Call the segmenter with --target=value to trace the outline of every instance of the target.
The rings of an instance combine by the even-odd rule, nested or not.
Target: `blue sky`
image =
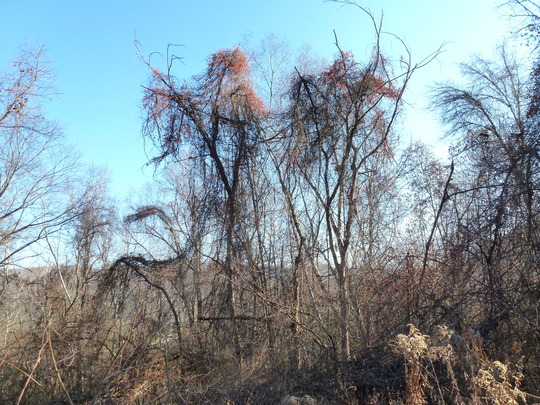
[[[359,55],[365,54],[371,48],[373,33],[369,20],[358,9],[320,0],[198,0],[0,0],[0,71],[6,69],[21,46],[40,44],[44,46],[51,64],[56,73],[56,88],[58,93],[47,107],[48,115],[63,125],[68,141],[81,152],[83,162],[106,167],[112,177],[111,192],[121,200],[132,190],[137,190],[152,177],[152,168],[143,169],[147,159],[141,134],[141,114],[140,109],[141,87],[147,80],[148,70],[137,57],[134,41],[138,39],[146,56],[155,51],[164,53],[168,43],[183,44],[175,52],[184,58],[184,64],[176,73],[187,78],[202,71],[206,57],[217,49],[230,47],[243,43],[247,37],[254,46],[266,35],[272,33],[289,41],[292,53],[307,42],[322,57],[331,58],[335,51],[333,29],[337,32],[341,47]],[[384,9],[384,29],[404,39],[416,60],[420,60],[446,42],[445,51],[438,59],[414,77],[407,99],[411,105],[403,136],[405,141],[419,138],[434,144],[442,134],[435,120],[425,112],[427,86],[436,81],[457,78],[456,63],[463,62],[474,52],[488,54],[506,33],[508,21],[496,7],[498,2],[494,0],[457,0],[451,1],[429,0],[358,0],[358,4],[370,9],[379,16]],[[388,52],[400,52],[393,44]]]

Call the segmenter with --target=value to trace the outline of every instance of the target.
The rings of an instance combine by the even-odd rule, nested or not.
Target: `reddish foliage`
[[[230,74],[236,77],[249,77],[251,73],[247,57],[245,55],[238,47],[230,50],[221,50],[212,55],[210,58],[208,66],[208,77],[216,76],[218,77]]]
[[[329,68],[322,74],[323,83],[329,85],[338,90],[344,91],[347,98],[353,98],[348,90],[360,84],[363,94],[361,95],[367,95],[369,100],[373,101],[377,98],[382,97],[397,100],[399,97],[400,91],[387,79],[386,66],[386,59],[380,54],[377,59],[374,55],[375,66],[374,69],[363,70],[355,60],[352,53],[342,51]]]
[[[395,88],[392,83],[384,79],[380,76],[376,75],[371,75],[366,78],[369,83],[369,87],[372,88],[375,95],[395,100],[399,98],[400,94],[399,90]]]
[[[146,89],[143,99],[143,107],[154,120],[160,119],[166,111],[169,105],[170,96],[168,90],[163,88],[152,88],[150,89]]]
[[[369,77],[372,81],[372,87],[378,95],[395,100],[400,99],[401,89],[395,87],[391,80],[389,80],[389,75],[387,69],[388,62],[385,56],[377,51],[375,48],[373,58],[376,62],[376,66],[375,73]]]
[[[253,89],[253,85],[251,79],[251,71],[248,60],[243,51],[238,48],[227,50],[221,50],[212,55],[209,61],[205,82],[204,89],[211,92],[217,91],[219,97],[218,102],[220,106],[226,109],[237,113],[241,111],[244,114],[265,114],[267,111],[263,102]]]
[[[324,83],[332,85],[336,88],[342,90],[346,90],[348,85],[349,76],[349,72],[358,72],[358,67],[351,52],[345,52],[341,51],[339,57],[336,58],[328,70],[324,71],[322,78]]]
[[[152,67],[153,78],[151,85],[144,91],[143,106],[147,114],[146,124],[149,135],[158,143],[162,153],[157,160],[177,153],[182,142],[197,134],[205,136],[205,129],[213,125],[216,119],[222,127],[250,125],[257,122],[259,116],[266,113],[266,107],[253,88],[248,58],[240,49],[220,50],[209,58],[207,68],[203,75],[195,76],[192,82],[178,85],[174,78]]]
[[[392,157],[392,150],[389,143],[388,134],[388,106],[381,105],[386,101],[397,102],[400,97],[400,90],[395,87],[389,77],[386,66],[387,62],[382,55],[373,55],[371,64],[365,67],[356,62],[352,53],[342,51],[326,71],[322,72],[321,79],[326,91],[330,94],[336,107],[350,109],[372,110],[364,119],[369,123],[369,133],[379,134],[381,138],[376,142],[380,144],[381,151],[387,155]]]

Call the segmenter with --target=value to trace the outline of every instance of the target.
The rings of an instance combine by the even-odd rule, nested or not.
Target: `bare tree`
[[[249,63],[243,51],[236,48],[217,52],[211,56],[204,74],[195,78],[193,84],[178,85],[169,72],[163,74],[153,67],[154,78],[152,84],[146,88],[145,107],[147,114],[145,133],[148,138],[153,140],[160,153],[154,160],[159,163],[167,158],[181,160],[190,155],[198,159],[201,170],[205,173],[205,181],[215,185],[216,199],[220,204],[215,207],[221,209],[219,216],[223,219],[222,228],[224,232],[225,254],[223,265],[226,288],[224,302],[225,317],[231,322],[236,349],[238,356],[241,350],[238,341],[234,280],[239,271],[239,248],[241,244],[240,228],[244,193],[246,167],[252,164],[252,160],[256,155],[260,138],[260,117],[265,114],[265,107],[252,88]]]
[[[0,78],[0,249],[0,263],[4,268],[15,265],[24,253],[29,254],[29,247],[58,230],[62,225],[76,216],[65,197],[67,180],[74,166],[74,154],[61,143],[62,133],[58,125],[46,119],[41,113],[41,105],[51,94],[52,73],[44,60],[44,52],[40,49],[33,51],[23,51],[14,61],[10,70]]]
[[[462,65],[463,76],[469,81],[466,86],[441,85],[436,92],[435,99],[443,120],[457,140],[455,148],[456,168],[460,181],[453,184],[446,196],[455,209],[453,226],[455,237],[445,241],[445,249],[459,251],[468,256],[469,282],[468,291],[484,304],[476,308],[474,319],[480,324],[479,329],[484,336],[501,330],[503,324],[511,324],[516,310],[523,316],[529,311],[523,305],[523,295],[528,293],[531,283],[538,278],[538,215],[539,209],[537,193],[540,170],[538,155],[538,134],[534,129],[534,103],[530,103],[530,85],[522,64],[503,46],[498,49],[497,60],[475,58],[471,63]],[[466,241],[465,248],[458,246],[457,241]]]
[[[297,169],[313,194],[309,203],[320,208],[324,214],[324,236],[321,240],[321,252],[328,252],[327,260],[338,284],[339,322],[341,332],[339,353],[344,361],[350,357],[350,285],[351,281],[350,254],[354,236],[355,225],[361,209],[363,189],[367,187],[370,178],[374,175],[380,159],[390,161],[392,157],[392,127],[399,111],[404,90],[415,68],[410,61],[405,65],[405,70],[398,79],[391,74],[386,60],[377,45],[371,61],[365,65],[356,62],[350,53],[342,51],[336,41],[339,52],[333,63],[318,75],[303,75],[299,73],[290,91],[291,105],[289,112],[290,135],[294,140],[290,154],[291,158],[297,160]],[[369,13],[375,28],[378,41],[381,28]]]
[[[512,19],[517,21],[517,34],[525,39],[528,45],[532,45],[537,50],[540,31],[540,5],[537,0],[509,0],[504,3],[504,5],[510,6],[511,11],[510,11]]]

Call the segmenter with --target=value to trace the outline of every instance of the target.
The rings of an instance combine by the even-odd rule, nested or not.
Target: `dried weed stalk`
[[[438,327],[437,333],[432,337],[423,334],[413,325],[409,325],[410,330],[407,335],[399,334],[390,344],[391,351],[404,357],[405,368],[406,400],[406,405],[422,405],[427,403],[426,392],[429,388],[431,402],[446,404],[449,400],[458,404],[493,404],[500,405],[504,404],[515,405],[526,402],[526,393],[519,388],[524,377],[521,364],[505,364],[499,361],[493,361],[488,358],[483,349],[480,337],[466,335],[461,337],[446,327]],[[435,370],[434,361],[444,365],[446,375],[443,382],[440,373]],[[457,345],[450,342],[462,342]]]

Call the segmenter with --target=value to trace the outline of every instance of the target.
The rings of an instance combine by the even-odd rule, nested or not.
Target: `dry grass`
[[[515,405],[526,403],[527,394],[519,388],[524,377],[521,364],[506,363],[496,360],[490,360],[483,349],[481,339],[471,332],[462,337],[445,327],[439,327],[435,336],[424,335],[413,325],[409,325],[410,330],[408,334],[400,334],[390,344],[392,351],[402,356],[404,360],[407,405],[423,405],[429,402],[444,404],[449,402],[461,404],[478,404]],[[445,366],[437,368],[436,363]]]

